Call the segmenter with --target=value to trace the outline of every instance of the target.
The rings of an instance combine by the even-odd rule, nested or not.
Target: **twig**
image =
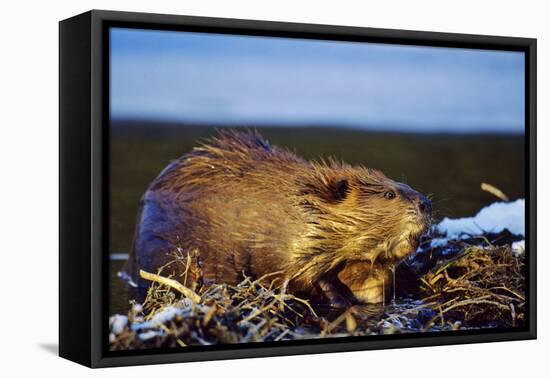
[[[195,303],[200,303],[201,297],[192,290],[186,287],[179,282],[175,280],[141,270],[140,271],[140,276],[144,279],[155,282],[159,283],[172,288],[176,290],[191,300]]]
[[[508,202],[509,198],[499,189],[492,185],[483,182],[482,184],[481,182],[481,188],[482,190],[492,194],[498,198],[504,201]]]

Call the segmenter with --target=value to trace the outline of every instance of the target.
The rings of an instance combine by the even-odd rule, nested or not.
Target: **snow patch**
[[[502,232],[505,228],[515,235],[525,235],[525,199],[519,199],[513,202],[497,202],[485,207],[478,212],[476,216],[456,219],[445,218],[434,228],[448,238],[458,238],[464,234],[477,235],[485,233],[497,233]],[[435,243],[442,243],[442,238],[433,240],[439,240]]]
[[[132,308],[132,312],[135,313],[139,313],[143,311],[143,306],[140,304],[133,304]]]
[[[109,321],[111,328],[112,333],[116,335],[122,333],[128,322],[128,320],[127,316],[117,314],[110,317]]]
[[[522,241],[517,241],[512,243],[512,253],[517,256],[519,256],[524,255],[525,251],[525,240],[520,240]]]
[[[142,323],[136,323],[132,324],[132,328],[134,331],[142,329],[149,329],[156,328],[160,325],[174,318],[174,317],[183,313],[183,310],[175,307],[167,307],[160,312],[156,314],[149,320]]]
[[[450,239],[444,238],[433,238],[430,242],[431,249],[432,248],[436,248],[446,246],[449,240]]]
[[[158,336],[162,336],[163,333],[159,331],[157,331],[149,330],[149,331],[138,334],[138,337],[143,341],[145,341],[153,338]]]
[[[123,271],[121,271],[117,273],[117,277],[118,277],[132,287],[137,288],[138,286],[138,284],[133,281],[130,275]]]

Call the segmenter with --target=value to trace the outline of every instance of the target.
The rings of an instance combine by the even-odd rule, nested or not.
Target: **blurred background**
[[[111,312],[126,308],[124,289],[115,277],[131,245],[139,199],[149,184],[170,161],[188,152],[223,127],[255,127],[273,144],[284,146],[309,159],[331,156],[352,163],[380,169],[387,175],[433,197],[436,218],[470,216],[497,198],[479,189],[482,181],[499,188],[512,199],[524,197],[524,54],[519,52],[461,49],[226,35],[113,28],[111,32],[110,69],[110,247],[112,266]]]

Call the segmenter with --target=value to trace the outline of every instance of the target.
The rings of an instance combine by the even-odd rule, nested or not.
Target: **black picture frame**
[[[60,166],[59,285],[59,356],[90,367],[100,367],[287,355],[471,343],[536,339],[536,43],[537,39],[335,26],[215,18],[93,10],[60,22],[59,83]],[[442,332],[435,334],[394,335],[318,340],[197,347],[172,352],[164,350],[108,352],[107,269],[108,247],[108,135],[108,28],[112,26],[152,29],[194,31],[265,36],[275,36],[433,46],[525,51],[525,121],[526,151],[525,184],[528,200],[526,209],[527,325],[522,329],[463,331],[456,333]]]

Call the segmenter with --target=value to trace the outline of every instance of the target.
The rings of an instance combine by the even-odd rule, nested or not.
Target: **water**
[[[118,313],[119,314],[126,314],[129,308],[128,304],[127,293],[127,288],[125,283],[117,277],[117,274],[125,263],[125,260],[111,260],[109,267],[109,297],[110,301],[109,312],[110,315]]]
[[[433,195],[435,221],[446,216],[451,217],[471,216],[484,206],[496,200],[492,195],[480,190],[481,183],[486,182],[498,187],[512,199],[524,197],[524,137],[519,135],[455,134],[412,134],[369,132],[338,128],[269,128],[257,128],[272,144],[286,147],[308,159],[331,156],[349,163],[380,169],[389,177],[406,183],[422,193]],[[110,253],[127,253],[131,246],[139,200],[147,186],[170,161],[189,151],[201,141],[215,133],[213,128],[200,126],[188,127],[164,124],[142,123],[115,123],[112,127],[110,155]],[[115,276],[125,261],[115,260],[110,263],[110,313],[126,311],[128,307],[124,284]]]

